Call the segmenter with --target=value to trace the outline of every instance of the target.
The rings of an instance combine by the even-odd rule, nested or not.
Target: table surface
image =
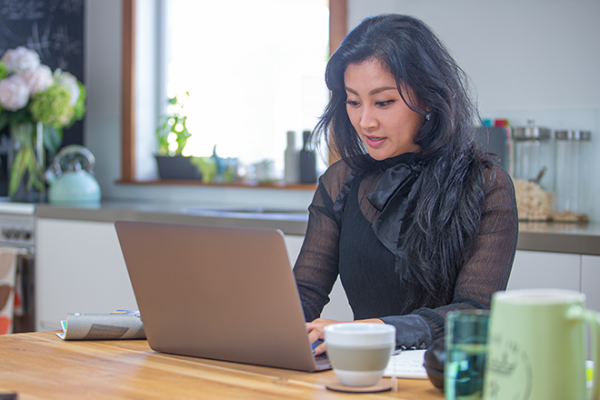
[[[348,394],[327,390],[325,384],[337,379],[332,371],[309,373],[225,362],[158,353],[150,349],[146,340],[84,341],[63,341],[51,331],[0,336],[0,393],[19,392],[18,400],[37,399],[198,399],[335,399],[339,398],[428,400],[444,398],[443,392],[437,389],[427,380],[398,379],[398,392],[391,391],[373,394]]]

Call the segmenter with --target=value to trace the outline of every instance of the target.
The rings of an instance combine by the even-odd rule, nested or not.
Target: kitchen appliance
[[[510,129],[505,126],[499,126],[493,127],[483,126],[477,128],[475,141],[485,149],[485,150],[498,156],[502,166],[507,172],[511,173],[511,155],[509,138],[510,140]]]
[[[23,203],[10,203],[6,197],[0,201],[0,248],[10,248],[17,252],[15,288],[15,295],[13,326],[13,333],[31,332],[35,330],[35,245],[35,205]]]
[[[45,175],[47,180],[50,184],[49,195],[49,202],[53,204],[76,205],[95,205],[99,204],[101,197],[101,192],[99,184],[93,175],[93,171],[95,164],[95,158],[91,152],[85,147],[78,145],[69,145],[60,150],[49,167]]]

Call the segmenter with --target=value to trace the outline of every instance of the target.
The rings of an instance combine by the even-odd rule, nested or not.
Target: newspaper
[[[119,311],[114,313],[106,314],[69,313],[66,321],[61,321],[63,333],[56,333],[62,340],[99,340],[122,339],[145,339],[146,337],[143,325],[138,311]]]

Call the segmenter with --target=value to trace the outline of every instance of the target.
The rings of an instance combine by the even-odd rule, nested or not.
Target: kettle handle
[[[62,170],[60,164],[61,159],[65,156],[71,154],[80,154],[86,158],[88,162],[88,166],[87,170],[92,174],[95,166],[95,158],[91,151],[85,147],[80,145],[70,145],[64,147],[57,153],[47,171],[53,174],[57,177],[62,175]]]

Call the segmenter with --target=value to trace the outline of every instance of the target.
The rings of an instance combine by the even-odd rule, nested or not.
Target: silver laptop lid
[[[278,230],[212,227],[117,221],[115,225],[150,347],[157,351],[176,354],[306,371],[317,370],[308,337],[296,285],[289,262],[282,233]]]

